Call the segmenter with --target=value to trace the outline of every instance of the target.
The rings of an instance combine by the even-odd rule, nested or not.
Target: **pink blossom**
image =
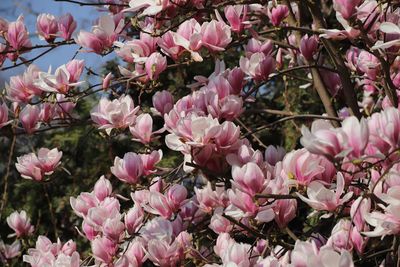
[[[273,166],[274,166],[280,161],[282,161],[286,153],[285,149],[283,147],[279,146],[275,147],[275,146],[270,145],[266,148],[265,153],[265,161],[269,164]]]
[[[369,140],[372,145],[382,153],[387,153],[391,151],[395,148],[399,146],[400,142],[400,137],[397,133],[400,131],[400,112],[397,108],[390,107],[378,113],[374,113],[368,120],[369,136]]]
[[[167,199],[170,207],[175,211],[177,211],[184,202],[186,199],[188,194],[187,189],[183,186],[179,184],[176,184],[171,187],[168,190],[166,194]]]
[[[333,0],[333,6],[335,10],[341,14],[343,18],[347,20],[348,19],[356,13],[356,7],[363,1],[361,0]]]
[[[356,117],[352,116],[345,119],[342,123],[342,129],[345,135],[346,135],[345,144],[341,143],[346,149],[350,150],[351,155],[357,158],[361,157],[364,153],[364,149],[365,149],[368,143],[369,137],[369,131],[368,127],[367,120],[363,118],[359,121]]]
[[[65,67],[67,71],[68,81],[71,83],[76,83],[78,82],[83,71],[85,66],[85,64],[84,60],[78,60],[74,59],[65,64]]]
[[[325,187],[322,183],[318,181],[314,181],[309,184],[307,188],[307,193],[308,199],[297,192],[296,193],[301,199],[313,208],[317,210],[334,211],[338,206],[342,205],[349,200],[352,196],[354,192],[347,192],[342,198],[341,196],[344,191],[344,178],[342,174],[338,172],[337,177],[337,187],[335,191],[330,190]]]
[[[102,82],[102,88],[103,90],[107,90],[110,86],[111,81],[112,77],[112,73],[110,71],[104,78]]]
[[[274,211],[275,215],[274,219],[277,224],[280,228],[282,228],[286,227],[288,223],[296,217],[297,205],[297,201],[293,199],[285,199],[281,200],[277,200],[275,205],[272,207]]]
[[[29,34],[24,23],[24,18],[22,15],[18,17],[17,21],[9,23],[7,33],[5,37],[8,43],[13,50],[19,50],[23,48],[29,48],[32,46],[29,38]],[[14,61],[18,58],[19,54],[18,52],[10,54],[6,55],[11,58],[9,59],[13,61]]]
[[[287,6],[285,5],[277,5],[276,7],[272,7],[272,8],[268,13],[268,15],[273,26],[279,26],[284,19],[289,15],[289,10]]]
[[[232,31],[239,33],[244,29],[246,24],[245,23],[247,19],[247,15],[248,9],[247,5],[237,5],[233,6],[226,6],[224,9],[225,16],[229,23]]]
[[[8,121],[8,108],[5,102],[0,105],[0,128],[2,128],[12,122],[10,121]]]
[[[223,262],[225,266],[251,266],[248,252],[251,250],[249,244],[232,242],[229,246],[228,244],[228,246],[221,256],[222,262]]]
[[[97,181],[94,187],[94,189],[93,191],[96,197],[99,201],[103,201],[105,198],[110,196],[112,192],[112,186],[109,180],[107,179],[103,176],[101,176]]]
[[[165,90],[161,91],[159,91],[154,94],[152,98],[153,107],[152,110],[153,113],[158,115],[164,116],[164,114],[168,113],[172,109],[174,104],[174,100],[172,95],[169,91]]]
[[[235,153],[229,154],[227,155],[226,159],[229,164],[233,166],[235,165],[240,166],[242,166],[247,163],[250,162],[256,163],[258,166],[262,165],[263,160],[263,156],[260,150],[255,150],[250,146],[246,144],[242,144]]]
[[[137,232],[139,229],[143,224],[144,214],[143,210],[139,204],[135,202],[133,207],[125,214],[124,219],[125,226],[127,230],[127,232],[131,235]]]
[[[304,35],[301,40],[300,45],[300,51],[306,60],[311,60],[313,59],[313,55],[317,52],[318,44],[318,40],[317,36],[313,35],[311,37],[307,35]]]
[[[221,192],[217,187],[215,191],[213,191],[213,190],[209,181],[206,186],[201,189],[196,187],[194,189],[195,195],[196,193],[196,198],[199,204],[200,209],[201,209],[205,212],[209,213],[210,212],[215,208],[219,206],[223,206],[224,204],[224,198],[228,198],[227,197],[225,192]]]
[[[135,153],[129,152],[124,155],[123,159],[116,157],[114,161],[114,166],[111,167],[111,171],[118,179],[122,181],[130,184],[134,184],[138,182],[143,173],[143,163],[141,157]]]
[[[29,263],[32,267],[45,266],[60,266],[79,267],[80,263],[80,257],[79,253],[75,251],[76,247],[75,243],[71,240],[63,245],[59,239],[58,239],[57,243],[52,243],[47,237],[43,236],[39,236],[36,242],[36,247],[28,249],[27,254],[23,256],[23,261]]]
[[[214,20],[208,22],[204,22],[201,27],[202,45],[214,52],[224,51],[227,46],[232,40],[230,27],[223,22]]]
[[[112,262],[113,257],[117,251],[117,244],[106,237],[101,237],[94,239],[91,243],[92,253],[93,251],[93,256],[98,260],[106,264],[108,264]]]
[[[158,132],[153,132],[152,127],[153,129],[153,121],[151,116],[147,113],[143,113],[136,118],[136,121],[134,125],[129,127],[131,134],[132,134],[134,138],[133,140],[138,141],[144,144],[147,144],[151,142],[152,136],[154,134]]]
[[[167,64],[166,57],[162,56],[159,52],[153,52],[146,60],[145,66],[146,72],[150,80],[157,80],[161,72],[162,72],[167,68]]]
[[[162,194],[158,192],[154,191],[151,191],[149,195],[148,201],[148,205],[145,205],[144,208],[147,212],[157,215],[158,215],[166,219],[170,219],[174,211],[173,212],[173,207],[170,206],[170,203],[168,198]]]
[[[272,54],[271,53],[274,47],[272,41],[268,40],[264,42],[261,42],[261,41],[254,38],[251,38],[245,46],[245,53],[247,58],[248,58],[252,57],[250,56],[256,53],[263,53],[266,55]]]
[[[368,198],[359,197],[352,203],[350,211],[350,215],[354,224],[358,231],[362,231],[364,229],[365,223],[365,218],[366,214],[370,212],[371,204],[371,200],[372,199]]]
[[[51,150],[44,148],[40,148],[37,157],[35,153],[29,153],[17,158],[16,168],[23,178],[27,179],[31,179],[37,181],[41,181],[44,175],[51,175],[58,166],[60,164],[60,160],[62,156],[62,152],[55,148]]]
[[[8,31],[8,27],[9,23],[6,19],[0,17],[0,33],[2,33],[2,34],[7,32]]]
[[[44,103],[40,105],[40,113],[39,118],[40,116],[40,121],[48,123],[56,116],[56,108],[54,104],[48,103]]]
[[[352,226],[350,221],[345,219],[341,219],[334,227],[332,230],[331,236],[329,238],[326,244],[327,246],[331,246],[333,248],[337,251],[345,250],[350,251],[353,249],[353,244],[351,238],[349,240],[350,233]]]
[[[158,44],[162,50],[162,52],[169,56],[170,57],[175,61],[177,61],[181,55],[185,50],[185,48],[184,47],[180,45],[179,41],[176,41],[177,35],[177,34],[171,31],[168,31],[159,39]]]
[[[44,91],[49,92],[57,93],[66,94],[74,87],[83,83],[84,82],[78,82],[79,79],[83,70],[84,64],[84,60],[72,60],[66,64],[61,66],[57,68],[54,74],[51,74],[51,72],[39,72],[38,77],[34,84]]]
[[[53,42],[58,32],[58,25],[56,17],[50,14],[42,13],[37,18],[36,26],[38,34],[40,38],[45,40],[50,43]]]
[[[30,218],[29,218],[24,210],[20,211],[22,212],[15,211],[7,217],[6,221],[7,221],[8,226],[14,230],[15,234],[18,238],[22,237],[27,236],[33,233],[34,229],[30,222]]]
[[[149,154],[139,154],[141,158],[143,165],[143,171],[144,175],[147,175],[155,173],[157,170],[155,165],[160,162],[163,156],[163,153],[161,149],[160,150],[154,151],[153,151]]]
[[[34,84],[39,75],[40,70],[36,65],[32,64],[25,70],[24,75],[12,76],[10,79],[10,84],[6,83],[5,86],[8,99],[14,102],[22,103],[26,103],[30,102],[30,100],[36,96],[40,96],[43,92],[39,87]]]
[[[98,206],[99,202],[95,195],[91,193],[83,192],[77,198],[71,197],[70,200],[70,204],[73,210],[77,215],[81,217],[85,217],[87,214],[90,208],[92,208]]]
[[[374,227],[374,231],[367,231],[363,232],[364,235],[370,237],[383,237],[387,235],[397,235],[400,231],[400,218],[399,214],[400,208],[400,196],[399,192],[400,188],[399,186],[394,186],[389,188],[386,194],[380,195],[380,199],[387,203],[387,206],[382,205],[383,212],[379,211],[366,212],[364,218],[367,223],[373,227]]]
[[[39,121],[40,110],[38,106],[34,106],[27,104],[22,110],[19,115],[19,118],[22,125],[26,132],[30,134],[34,133],[40,126]]]
[[[275,61],[272,56],[267,56],[263,53],[258,52],[253,54],[252,54],[250,58],[245,57],[241,57],[240,60],[240,67],[244,73],[245,73],[257,81],[261,82],[259,81],[267,80],[269,75],[270,75],[275,68]]]
[[[131,0],[129,3],[129,8],[125,9],[124,8],[124,12],[135,12],[141,10],[143,10],[138,14],[141,16],[151,16],[155,15],[159,13],[167,7],[168,1],[164,0],[160,0],[158,1],[154,0],[138,1]]]
[[[72,15],[68,13],[60,17],[59,18],[58,20],[59,36],[62,38],[66,40],[70,40],[72,35],[75,30],[77,26],[77,24]]]
[[[297,240],[293,249],[290,254],[290,266],[317,266],[332,267],[337,266],[350,267],[354,267],[354,265],[351,254],[345,250],[340,253],[336,252],[330,246],[325,246],[319,249],[316,245],[314,241],[303,241]]]
[[[7,244],[5,244],[1,239],[0,244],[0,254],[5,257],[4,258],[8,260],[17,257],[21,252],[21,244],[19,240],[15,240],[11,245]]]
[[[283,173],[290,179],[295,179],[297,183],[303,185],[307,185],[311,182],[315,180],[321,180],[329,184],[335,173],[335,168],[332,163],[322,156],[315,155],[310,153],[304,149],[299,149],[286,154],[282,162]]]
[[[129,63],[141,62],[145,59],[144,58],[148,57],[152,54],[151,49],[147,43],[142,40],[138,39],[133,39],[135,40],[131,40],[124,43],[119,42],[115,42],[114,44],[117,48],[115,53],[125,61]]]
[[[266,185],[268,180],[264,176],[262,171],[255,163],[249,162],[241,167],[237,166],[232,166],[232,176],[233,180],[232,183],[234,187],[248,194],[253,197],[257,193],[262,192]]]
[[[217,213],[215,213],[211,218],[210,225],[209,223],[209,228],[213,230],[214,232],[218,234],[223,233],[230,233],[228,232],[232,231],[233,227],[232,223],[221,215]]]
[[[52,174],[57,167],[61,163],[60,161],[63,153],[56,148],[50,150],[46,148],[42,148],[38,150],[38,156],[37,156],[39,163],[39,165],[42,171],[45,175],[49,175]]]
[[[75,38],[75,42],[83,47],[88,49],[98,54],[106,53],[112,46],[115,41],[117,41],[119,33],[122,29],[124,24],[123,20],[118,20],[112,16],[108,15],[104,15],[98,19],[98,24],[92,27],[92,32],[81,30]]]
[[[305,148],[312,153],[317,154],[324,155],[330,157],[334,157],[342,151],[339,133],[329,122],[322,120],[317,120],[312,123],[311,132],[304,124],[301,129],[302,137],[300,141]]]
[[[102,227],[102,232],[106,237],[115,242],[119,242],[124,239],[124,234],[125,226],[123,222],[121,222],[119,216],[117,216],[113,218],[108,218],[103,222]]]
[[[124,129],[135,123],[136,118],[136,114],[139,109],[139,106],[135,107],[132,98],[128,95],[122,95],[119,99],[115,99],[111,101],[106,98],[101,98],[98,105],[94,107],[91,111],[91,118],[96,124],[100,126],[99,129],[105,129],[109,135],[114,128],[120,129]]]
[[[381,68],[381,65],[379,59],[374,56],[374,55],[362,49],[359,53],[357,60],[357,66],[359,70],[363,73],[369,78],[373,80],[376,80]]]

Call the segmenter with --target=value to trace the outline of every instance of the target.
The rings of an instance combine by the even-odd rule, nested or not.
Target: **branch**
[[[319,72],[317,68],[311,68],[311,72],[313,79],[313,83],[316,90],[319,96],[328,115],[332,117],[337,117],[337,114],[335,109],[332,104],[330,96],[326,87]],[[288,20],[290,26],[298,28],[298,23],[291,7],[290,0],[285,0],[284,2],[289,9],[289,13]],[[295,33],[297,45],[300,46],[301,38],[300,32],[296,31]],[[306,61],[307,65],[311,65],[307,60]],[[334,122],[334,126],[338,126],[338,124]]]
[[[16,136],[14,128],[13,131],[13,135],[9,152],[8,157],[6,172],[3,178],[4,183],[4,187],[3,192],[2,201],[0,209],[0,218],[1,220],[2,213],[5,207],[6,206],[8,193],[7,194],[8,186],[8,179],[10,174],[11,166],[12,161],[14,153],[16,141]]]
[[[104,2],[90,3],[83,2],[72,0],[53,0],[56,2],[66,2],[80,5],[81,6],[102,6],[106,5],[110,6],[114,6],[129,7],[129,5],[124,4],[108,3]]]
[[[339,52],[330,40],[322,38],[322,42],[327,50],[337,69],[342,85],[343,89],[343,93],[345,100],[346,104],[350,109],[353,115],[360,119],[362,116],[359,109],[357,98],[354,88],[355,87],[350,77],[350,74]],[[321,15],[320,7],[318,4],[309,2],[308,0],[307,4],[312,15],[314,21],[317,28],[326,28],[325,23]]]
[[[341,118],[328,116],[319,115],[309,114],[304,114],[302,115],[294,115],[286,117],[283,118],[273,122],[266,125],[261,126],[252,131],[252,132],[245,135],[242,137],[246,137],[250,135],[268,128],[270,128],[275,125],[286,121],[300,119],[318,119],[331,120],[337,122],[341,122],[342,120]]]

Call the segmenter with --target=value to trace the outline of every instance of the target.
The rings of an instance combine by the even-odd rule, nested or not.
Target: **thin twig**
[[[13,129],[13,135],[9,152],[8,157],[6,172],[3,178],[4,184],[3,194],[2,197],[2,201],[0,209],[0,220],[2,215],[2,214],[7,202],[8,192],[8,180],[10,173],[12,160],[13,158],[15,147],[17,136],[15,133],[14,127]]]

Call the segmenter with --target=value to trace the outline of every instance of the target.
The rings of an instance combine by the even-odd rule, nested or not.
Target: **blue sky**
[[[65,2],[56,2],[53,0],[0,0],[0,17],[4,18],[9,21],[15,21],[20,14],[24,14],[26,24],[30,33],[32,44],[46,44],[46,42],[37,38],[35,25],[37,15],[41,13],[49,13],[58,16],[67,13],[71,13],[74,17],[78,24],[77,29],[74,35],[81,29],[90,30],[92,24],[101,14],[95,7],[85,6],[81,6]],[[33,63],[37,65],[44,71],[46,71],[51,64],[53,70],[57,67],[69,61],[73,56],[79,47],[75,45],[59,47],[36,61]],[[108,60],[114,58],[114,53],[104,57],[90,53],[79,53],[76,59],[84,59],[87,66],[98,70],[101,65]],[[9,77],[15,75],[22,73],[26,67],[22,66],[4,71],[0,71],[0,88],[2,88],[5,81],[8,81]],[[39,50],[25,54],[25,58],[29,59],[40,53]],[[8,59],[2,67],[12,64]]]

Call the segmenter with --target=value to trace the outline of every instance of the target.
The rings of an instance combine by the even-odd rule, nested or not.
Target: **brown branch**
[[[302,115],[294,115],[286,117],[283,118],[273,122],[266,125],[261,126],[252,131],[251,134],[261,131],[265,129],[270,128],[277,124],[282,123],[286,121],[300,119],[319,119],[330,120],[337,123],[342,121],[342,119],[337,117],[326,116],[320,115],[308,114],[304,114]],[[247,134],[242,137],[246,137],[250,135],[250,133]]]
[[[321,76],[317,68],[311,68],[311,72],[313,79],[313,83],[316,90],[328,115],[332,117],[337,117],[337,114],[335,109],[332,104],[330,96]],[[295,16],[290,4],[290,0],[285,0],[284,2],[289,9],[289,13],[288,20],[290,26],[294,27],[298,27],[298,23]],[[299,31],[295,31],[296,43],[297,41],[298,46],[300,46],[301,39],[301,35]],[[338,123],[333,122],[334,126],[339,126]],[[306,61],[307,65],[311,65],[307,60]]]
[[[0,71],[4,71],[10,69],[15,68],[22,65],[31,63],[35,61],[37,59],[48,53],[56,48],[57,47],[52,47],[41,53],[35,57],[29,60],[23,61],[20,63],[12,65],[12,66],[1,68]]]
[[[56,2],[66,2],[80,5],[81,6],[101,6],[105,5],[114,6],[129,7],[129,5],[123,4],[109,3],[103,2],[91,3],[83,2],[72,0],[53,0]]]
[[[0,208],[0,218],[1,220],[2,213],[5,207],[7,202],[8,192],[8,180],[10,173],[11,169],[11,165],[14,153],[17,136],[16,136],[14,128],[13,129],[13,135],[9,152],[8,157],[8,159],[6,167],[6,172],[3,178],[4,183],[1,207]]]
[[[267,198],[276,199],[297,199],[299,198],[295,195],[294,195],[286,194],[288,195],[274,194],[256,194],[255,197],[257,199],[269,199]]]
[[[350,74],[341,55],[333,43],[329,39],[321,38],[322,42],[324,46],[327,50],[337,69],[342,85],[343,89],[343,93],[346,104],[349,107],[352,114],[353,115],[360,119],[362,116],[359,109],[357,98],[354,88],[355,87],[350,77]],[[315,24],[317,28],[326,28],[324,20],[321,14],[320,5],[314,2],[308,1],[307,3]]]

